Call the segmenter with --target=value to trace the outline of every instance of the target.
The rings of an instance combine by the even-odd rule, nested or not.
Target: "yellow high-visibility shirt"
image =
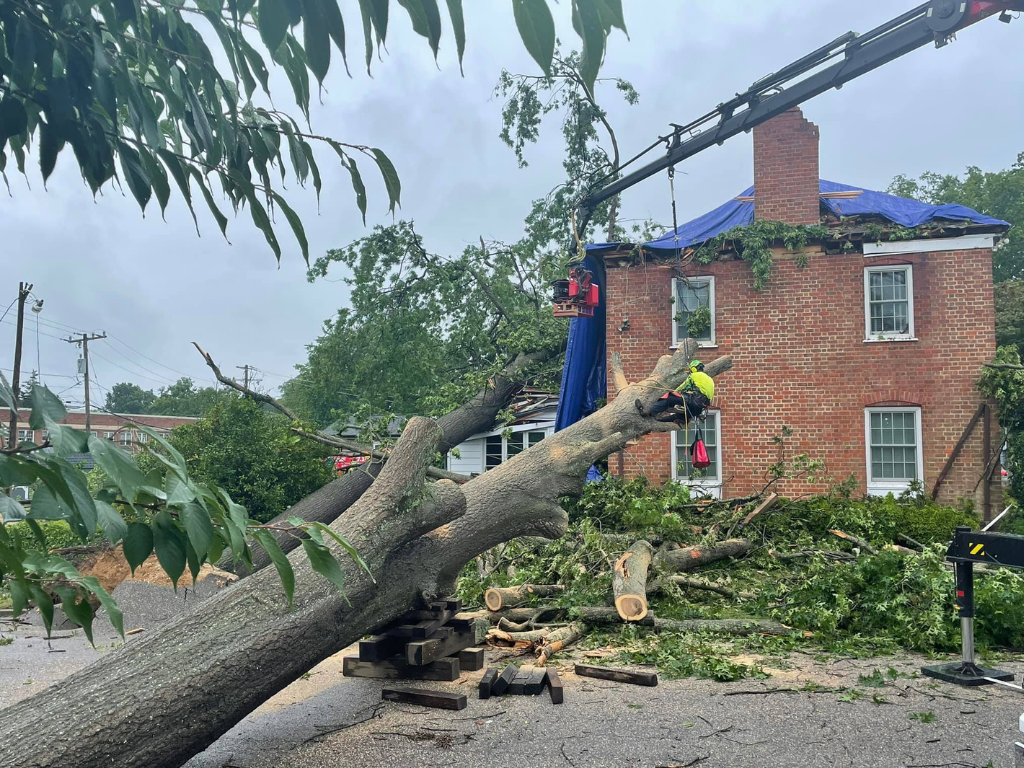
[[[703,372],[698,371],[691,374],[683,384],[679,387],[677,391],[682,392],[686,390],[691,383],[703,394],[707,397],[709,401],[713,400],[715,387],[713,379]]]

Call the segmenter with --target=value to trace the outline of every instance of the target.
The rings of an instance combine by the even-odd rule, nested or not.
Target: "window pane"
[[[507,440],[507,457],[510,458],[524,450],[524,438],[525,434],[522,431],[517,433],[513,433]]]
[[[706,281],[699,282],[691,281],[688,286],[683,280],[677,280],[677,338],[682,339],[690,335],[687,323],[689,316],[700,307],[710,307],[710,282]],[[695,336],[695,340],[711,341],[711,327],[709,323],[707,328],[699,335]]]
[[[546,433],[543,431],[533,431],[528,433],[529,446],[533,446],[540,442],[546,437]]]
[[[502,464],[502,439],[500,435],[486,437],[485,449],[485,469],[490,469]]]
[[[873,412],[869,413],[870,465],[871,480],[892,480],[896,481],[917,479],[916,411],[891,411],[889,412]]]
[[[909,300],[908,271],[905,267],[901,269],[874,271],[869,273],[868,289],[869,309],[869,325],[871,333],[909,334]]]

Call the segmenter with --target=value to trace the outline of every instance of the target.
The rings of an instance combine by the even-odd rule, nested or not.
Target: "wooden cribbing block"
[[[587,665],[575,664],[575,673],[580,676],[588,677],[644,686],[655,686],[659,683],[657,674],[652,672],[638,672],[612,668]]]
[[[492,686],[492,694],[496,696],[502,695],[506,693],[512,681],[518,672],[518,668],[513,664],[509,664],[498,677]]]
[[[397,624],[386,629],[384,634],[394,637],[413,639],[427,639],[437,630],[446,624],[456,613],[446,610],[439,612],[431,612],[434,618],[424,620],[413,623]]]
[[[541,694],[547,679],[546,670],[541,667],[533,667],[528,668],[529,676],[525,686],[525,693],[529,695],[537,695]]]
[[[348,656],[343,659],[343,672],[344,676],[383,679],[416,679],[451,682],[459,679],[461,671],[458,657],[443,658],[429,664],[420,666],[409,665],[399,658],[375,662],[363,662],[356,656]]]
[[[556,670],[549,667],[546,671],[548,688],[551,698],[553,704],[559,704],[563,703],[563,687],[561,679]]]
[[[407,640],[386,635],[375,635],[359,641],[359,660],[367,662],[382,661],[403,652]]]
[[[469,632],[442,632],[451,628],[443,627],[428,639],[408,642],[405,646],[404,660],[411,665],[421,665],[428,664],[447,656],[458,653],[474,644],[473,634]]]
[[[479,684],[479,699],[487,699],[491,697],[493,684],[498,679],[499,671],[497,668],[488,668],[485,672]]]
[[[465,695],[456,694],[445,692],[411,688],[383,688],[382,693],[382,700],[396,702],[414,704],[427,707],[454,710],[458,711],[467,708],[467,699]]]
[[[518,670],[508,688],[508,693],[512,695],[524,695],[526,692],[526,687],[532,676],[532,668],[523,668]]]
[[[485,660],[485,650],[482,648],[467,648],[459,651],[459,660],[462,671],[477,671],[484,668]]]

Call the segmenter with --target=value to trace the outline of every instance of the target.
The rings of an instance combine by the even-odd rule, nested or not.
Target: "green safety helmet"
[[[704,371],[704,364],[699,360],[693,360],[690,364],[691,371],[695,372]]]

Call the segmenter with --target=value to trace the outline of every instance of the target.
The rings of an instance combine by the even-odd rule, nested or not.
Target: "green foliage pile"
[[[649,596],[652,612],[661,619],[771,617],[798,630],[788,637],[728,638],[700,634],[658,633],[641,626],[591,628],[583,647],[616,646],[619,662],[654,663],[666,676],[700,676],[722,680],[761,675],[761,669],[731,660],[736,651],[780,653],[799,645],[820,651],[868,655],[903,650],[930,653],[955,652],[959,647],[959,626],[954,609],[954,577],[944,563],[944,553],[956,525],[979,526],[972,510],[938,505],[915,494],[855,499],[840,493],[793,501],[784,499],[737,533],[733,527],[753,508],[693,501],[686,487],[672,483],[654,487],[641,478],[625,481],[610,477],[587,486],[578,500],[564,500],[571,522],[566,537],[542,546],[531,540],[513,541],[496,559],[496,565],[486,584],[479,581],[475,564],[468,565],[459,582],[460,593],[468,603],[479,602],[485,587],[529,583],[560,583],[568,589],[553,600],[535,601],[564,607],[609,605],[613,561],[636,539],[706,545],[738,534],[756,543],[749,556],[739,561],[713,563],[691,575],[756,595],[754,599],[726,598],[711,592],[671,587]],[[1006,569],[976,578],[977,640],[980,649],[1024,648],[1024,576]],[[880,554],[859,553],[854,561],[836,561],[820,555],[782,561],[771,554],[805,550],[854,553],[852,544],[830,533],[835,528],[871,542]],[[911,556],[887,548],[902,533],[926,545],[925,552]],[[649,577],[649,585],[663,575],[656,572]],[[514,578],[505,570],[514,564]]]

